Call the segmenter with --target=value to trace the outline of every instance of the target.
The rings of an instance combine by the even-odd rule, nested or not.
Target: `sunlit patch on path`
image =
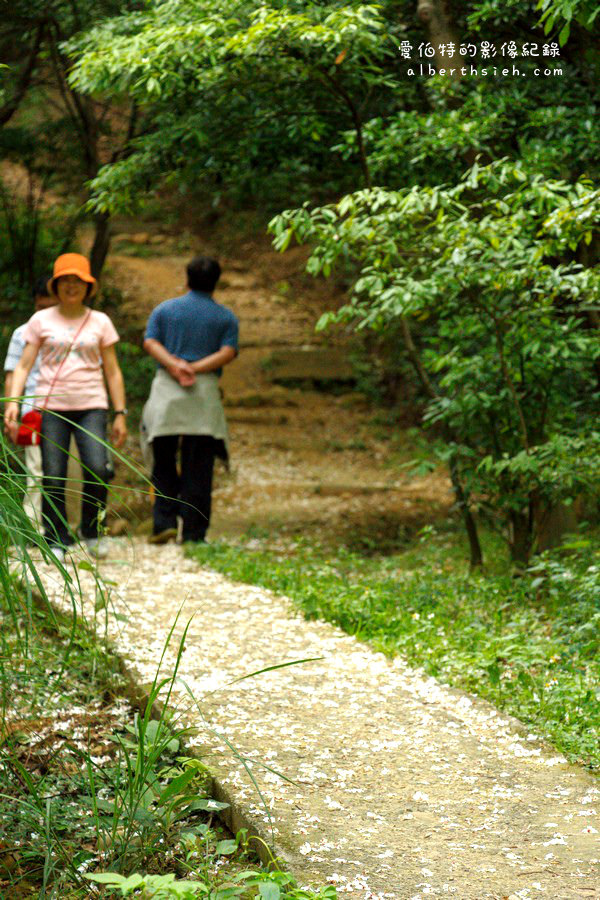
[[[591,898],[600,896],[600,784],[485,704],[443,686],[399,660],[390,661],[327,623],[304,621],[287,600],[256,587],[233,583],[187,559],[175,545],[158,548],[117,538],[111,542],[111,559],[101,565],[101,576],[113,583],[108,613],[108,631],[138,684],[151,682],[168,633],[181,605],[183,610],[164,664],[165,675],[172,671],[178,639],[192,616],[180,671],[213,731],[207,729],[182,685],[177,686],[173,701],[200,730],[192,742],[208,761],[225,793],[269,842],[271,815],[276,849],[302,881],[336,884],[340,897],[404,899],[451,895],[464,900],[491,898]],[[242,765],[227,748],[228,740],[246,757],[269,808],[266,812]],[[270,672],[230,685],[231,680],[266,667],[309,657],[323,659]],[[85,612],[90,618],[96,601],[93,574],[81,570]],[[55,575],[42,567],[54,602],[61,602],[64,588]],[[293,785],[262,766],[260,762],[285,775]]]

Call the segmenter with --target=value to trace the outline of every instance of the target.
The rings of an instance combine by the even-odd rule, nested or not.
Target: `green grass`
[[[387,654],[398,654],[441,680],[481,696],[526,723],[531,730],[547,738],[568,757],[594,769],[600,767],[600,563],[598,551],[587,544],[567,556],[557,554],[538,560],[536,570],[517,580],[508,574],[468,575],[451,534],[437,534],[428,528],[419,540],[398,556],[368,558],[340,549],[332,553],[307,543],[269,548],[255,538],[238,546],[215,544],[187,548],[193,558],[239,581],[263,586],[290,597],[308,618],[321,618],[334,623]],[[504,566],[498,556],[496,566],[500,572]]]

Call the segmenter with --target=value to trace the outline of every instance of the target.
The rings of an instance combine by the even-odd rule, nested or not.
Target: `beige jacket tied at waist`
[[[159,368],[154,376],[149,397],[143,409],[140,433],[144,460],[147,465],[151,465],[152,457],[150,443],[157,437],[169,435],[210,435],[223,443],[226,455],[228,447],[228,431],[219,386],[219,378],[215,373],[197,374],[193,386],[184,388],[163,369]]]

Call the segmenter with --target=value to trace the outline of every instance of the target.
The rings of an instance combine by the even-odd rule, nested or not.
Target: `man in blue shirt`
[[[143,416],[143,427],[153,452],[152,482],[155,488],[152,543],[164,543],[177,536],[177,517],[183,520],[182,540],[203,542],[210,520],[213,468],[216,455],[227,460],[227,429],[218,383],[223,367],[234,359],[238,350],[238,320],[230,310],[214,301],[212,294],[221,272],[218,262],[207,257],[196,257],[187,267],[189,293],[164,302],[154,309],[148,321],[143,348],[158,362],[157,370]],[[178,451],[180,455],[179,471],[177,465]]]

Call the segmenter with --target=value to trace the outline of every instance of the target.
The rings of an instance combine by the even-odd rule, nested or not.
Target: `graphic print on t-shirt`
[[[44,360],[51,366],[59,366],[69,353],[91,366],[101,366],[101,353],[97,341],[93,338],[86,338],[85,334],[73,344],[64,340],[62,334],[50,333],[45,340],[41,350]]]

